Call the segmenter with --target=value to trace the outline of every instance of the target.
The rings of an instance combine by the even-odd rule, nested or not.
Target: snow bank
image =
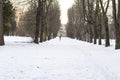
[[[4,37],[5,41],[5,42],[9,42],[20,43],[28,43],[33,42],[33,39],[30,37],[25,37],[13,36],[6,36]]]
[[[120,50],[114,50],[114,41],[112,41],[112,46],[105,48],[104,45],[98,46],[99,45],[94,45],[86,42],[80,41],[77,40],[64,37],[63,36],[61,42],[58,37],[49,41],[42,43],[41,43],[38,45],[33,43],[29,43],[25,44],[21,43],[22,42],[31,42],[32,40],[31,38],[27,37],[5,37],[5,41],[8,42],[5,46],[1,46],[0,49],[0,80],[120,80]],[[20,42],[19,44],[15,43],[17,42]]]

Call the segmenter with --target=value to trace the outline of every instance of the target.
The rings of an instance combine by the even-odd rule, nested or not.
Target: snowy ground
[[[114,44],[112,44],[112,46],[108,48],[105,48],[104,45],[100,46],[91,44],[85,42],[79,41],[73,39],[67,38],[62,38],[62,41],[59,41],[58,37],[50,41],[45,42],[41,44],[37,45],[33,43],[31,38],[27,37],[21,38],[23,37],[5,37],[5,39],[6,45],[1,47],[0,48],[0,80],[120,80],[120,50],[114,50]],[[114,43],[114,41],[110,41],[113,43]]]

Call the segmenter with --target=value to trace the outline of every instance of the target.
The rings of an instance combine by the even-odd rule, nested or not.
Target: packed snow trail
[[[21,38],[23,37],[5,37],[6,45],[1,47],[0,48],[0,80],[120,80],[120,50],[115,51],[113,46],[106,48],[104,46],[100,46],[91,44],[73,39],[67,38],[62,38],[61,42],[58,37],[52,40],[42,43],[41,43],[38,45],[29,42],[32,42],[32,39],[27,37]],[[115,42],[113,41],[112,41],[113,43]]]

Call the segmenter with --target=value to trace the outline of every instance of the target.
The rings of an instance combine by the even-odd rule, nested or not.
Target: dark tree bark
[[[81,3],[82,6],[82,10],[83,20],[82,18],[83,22],[82,24],[83,28],[83,32],[84,30],[82,37],[83,35],[83,41],[86,41],[86,37],[87,29],[85,23],[86,25],[85,21],[86,15],[86,7],[85,0],[81,0],[82,5]]]
[[[40,27],[41,15],[41,10],[40,12],[41,8],[41,0],[39,0],[38,3],[37,13],[36,18],[36,25],[35,38],[34,42],[38,44],[39,42],[39,35]]]
[[[102,39],[101,41],[102,37],[102,26],[100,24],[99,29],[99,45],[102,45]]]
[[[104,21],[105,31],[106,41],[104,42],[106,42],[105,46],[107,47],[110,46],[109,33],[108,22],[108,18],[109,17],[105,16],[104,17],[105,23]]]
[[[100,25],[99,37],[99,45],[102,45],[101,36],[102,38],[102,27]]]
[[[88,18],[87,22],[89,27],[89,32],[90,38],[89,36],[90,40],[89,38],[90,41],[88,42],[92,43],[93,42],[92,38],[93,40],[93,34],[92,27],[93,23],[92,25],[93,20],[93,16],[92,18],[93,12],[93,2],[90,3],[90,0],[87,0],[88,8],[87,20]]]
[[[118,14],[117,16],[116,4],[116,0],[112,0],[113,13],[114,23],[115,30],[116,40],[115,49],[120,49],[120,8],[119,10],[120,6],[120,0],[118,0]]]
[[[46,35],[44,35],[45,31],[45,15],[46,17],[45,12],[45,4],[46,0],[42,0],[41,7],[41,21],[40,34],[40,42],[42,43],[44,41],[44,37],[46,37]]]
[[[116,37],[116,49],[120,49],[120,0],[118,0],[118,16],[117,14],[119,26],[115,29],[117,29],[116,34],[117,34]]]
[[[92,25],[88,26],[90,27],[90,43],[94,42],[93,41],[92,38],[93,40],[93,36]]]
[[[4,41],[3,30],[3,0],[0,0],[0,45],[4,45]]]
[[[104,8],[103,1],[101,0],[99,0],[100,2],[101,7],[102,11],[103,20],[103,24],[105,29],[105,35],[106,39],[105,37],[106,41],[105,39],[105,45],[106,47],[110,46],[109,34],[108,21],[107,13],[109,5],[110,0],[107,0],[107,4],[106,8]]]
[[[98,16],[99,10],[99,0],[96,0],[96,5],[95,12],[94,16],[95,14],[94,19],[95,19],[94,23],[95,21],[94,26],[94,44],[97,44],[97,32],[98,22],[98,18],[99,14]]]

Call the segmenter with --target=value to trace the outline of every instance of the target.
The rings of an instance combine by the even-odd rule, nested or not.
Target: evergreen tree
[[[12,19],[13,10],[13,6],[11,2],[9,1],[11,0],[3,0],[3,6],[4,4],[3,9],[3,24],[4,30],[4,34],[7,34],[8,35],[10,31],[10,23]]]

